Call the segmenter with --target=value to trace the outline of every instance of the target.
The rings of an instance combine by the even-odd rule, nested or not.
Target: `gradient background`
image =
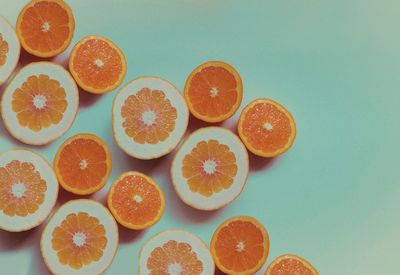
[[[222,210],[209,213],[197,211],[183,204],[176,195],[170,183],[168,171],[173,154],[155,161],[141,161],[128,157],[116,145],[111,134],[111,106],[115,92],[100,97],[81,92],[80,110],[73,127],[62,137],[50,145],[33,148],[51,162],[59,145],[69,136],[82,132],[92,132],[106,140],[112,150],[114,165],[112,175],[107,186],[92,197],[104,202],[108,186],[122,171],[137,170],[150,174],[158,181],[165,193],[167,202],[165,214],[160,222],[147,231],[135,232],[120,228],[120,248],[112,265],[106,274],[136,274],[139,250],[146,240],[157,232],[170,228],[181,228],[195,233],[208,243],[217,225],[227,218],[236,215],[252,215],[264,223],[270,233],[271,247],[268,262],[280,254],[289,252],[304,256],[323,274],[399,274],[398,261],[400,243],[399,162],[400,114],[399,105],[400,63],[399,46],[400,2],[396,0],[282,0],[278,1],[256,0],[243,1],[223,0],[165,0],[129,1],[69,0],[77,22],[73,44],[85,35],[98,34],[111,38],[122,48],[128,60],[128,72],[125,82],[140,75],[156,75],[168,79],[182,89],[187,76],[194,67],[207,60],[219,59],[231,63],[241,74],[244,84],[244,98],[241,108],[256,97],[270,97],[282,103],[293,113],[299,129],[293,149],[277,159],[265,160],[250,156],[251,171],[247,185],[239,198]],[[27,232],[16,234],[0,232],[0,274],[47,274],[39,249],[39,239],[43,226]],[[14,26],[20,10],[27,1],[0,1],[1,12]],[[0,126],[0,152],[17,147],[32,148],[19,143],[8,135],[1,121]],[[237,114],[222,125],[234,129],[239,114]],[[75,197],[61,190],[59,203]],[[190,130],[206,125],[190,118]],[[22,53],[22,64],[38,60]],[[57,62],[65,65],[68,52],[56,58]]]

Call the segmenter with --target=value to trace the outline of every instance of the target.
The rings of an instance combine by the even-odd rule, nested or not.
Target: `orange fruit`
[[[93,134],[77,134],[67,139],[59,148],[54,160],[54,168],[60,185],[66,190],[73,193],[81,195],[85,195],[93,193],[101,189],[106,183],[111,172],[112,166],[112,161],[111,152],[102,139]]]
[[[139,275],[173,274],[207,275],[214,274],[214,263],[207,247],[202,240],[188,232],[179,230],[169,230],[159,233],[145,243],[140,253],[139,262]]]
[[[0,155],[0,228],[4,230],[14,232],[25,231],[37,226],[43,222],[50,213],[56,201],[58,193],[58,185],[56,177],[48,162],[40,156],[30,151],[17,149],[5,152]]]
[[[189,113],[188,109],[184,100],[177,88],[167,81],[157,77],[140,77],[130,82],[119,91],[114,99],[113,108],[113,132],[115,140],[121,149],[131,156],[141,159],[152,159],[160,157],[169,153],[177,146],[184,134],[187,128]]]
[[[17,36],[15,31],[12,26],[8,23],[6,19],[0,16],[0,85],[2,85],[8,78],[14,70],[18,62],[20,54],[20,44]]]
[[[309,262],[302,258],[298,256],[291,254],[286,254],[278,257],[273,261],[271,263],[268,267],[266,271],[265,275],[318,275],[317,271]]]
[[[134,229],[136,230],[148,228],[158,222],[163,214],[165,207],[165,202],[164,195],[162,191],[153,179],[139,172],[128,172],[121,175],[112,185],[108,194],[108,206],[115,219],[122,225],[130,229]]]
[[[23,48],[29,53],[39,57],[52,57],[66,50],[71,42],[73,36],[75,25],[74,17],[70,8],[63,0],[32,0],[23,8],[18,17],[16,25],[16,29],[18,36]]]
[[[87,36],[79,41],[73,48],[69,60],[69,69],[72,75],[80,87],[85,91],[96,94],[102,94],[110,92],[119,86],[123,82],[127,69],[126,59],[120,48],[110,40],[104,37],[98,36]]]
[[[275,157],[287,151],[293,144],[296,134],[296,124],[290,112],[277,102],[273,100],[264,98],[260,98],[253,101],[244,108],[240,116],[238,127],[238,132],[240,137],[247,148],[250,151],[256,155],[263,157]]]
[[[42,233],[40,243],[42,257],[50,271],[54,274],[101,274],[110,266],[116,253],[118,245],[118,228],[114,219],[106,207],[95,201],[84,199],[78,200],[71,200],[60,207],[49,221]]]
[[[71,126],[76,116],[78,109],[79,99],[77,86],[68,72],[59,65],[49,62],[36,62],[25,66],[21,69],[9,84],[3,94],[1,102],[1,113],[6,127],[12,136],[21,141],[27,144],[36,145],[41,145],[49,143],[63,135]]]
[[[237,216],[227,220],[220,225],[215,232],[212,238],[210,248],[214,261],[218,268],[224,273],[242,275],[253,274],[260,269],[265,263],[269,253],[269,249],[270,245],[268,232],[262,224],[254,218],[246,216]]]
[[[171,176],[173,185],[180,198],[187,204],[195,208],[202,210],[213,210],[221,208],[234,200],[241,192],[247,180],[249,165],[248,155],[246,149],[238,137],[229,130],[219,127],[206,127],[193,132],[185,141],[176,154],[172,163],[171,170]]]
[[[220,61],[210,61],[200,65],[191,72],[186,82],[184,92],[186,101],[191,113],[198,119],[208,122],[220,122],[226,120],[234,114],[241,104],[243,91],[242,82],[240,75],[231,65]]]

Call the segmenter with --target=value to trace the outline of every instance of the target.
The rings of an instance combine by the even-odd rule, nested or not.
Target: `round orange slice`
[[[261,98],[253,101],[244,108],[240,116],[238,127],[238,132],[240,137],[246,146],[248,150],[258,156],[265,157],[275,157],[287,151],[293,144],[296,134],[296,124],[290,112],[277,102],[271,99]]]
[[[219,127],[206,127],[198,130],[192,133],[179,149],[173,160],[171,168],[171,176],[173,185],[180,198],[187,204],[195,208],[202,210],[213,210],[218,209],[232,202],[241,192],[247,180],[249,165],[248,155],[246,149],[238,137],[229,130]]]
[[[118,228],[114,219],[108,209],[96,201],[84,199],[69,201],[60,207],[50,220],[42,233],[40,244],[42,257],[50,271],[54,274],[101,274],[109,267],[113,260],[117,250],[118,244]]]
[[[8,23],[6,19],[0,16],[0,85],[2,85],[8,78],[14,70],[18,62],[20,54],[20,44],[17,36],[12,26]]]
[[[164,212],[165,206],[165,201],[163,192],[152,178],[141,173],[137,172],[126,172],[119,177],[112,185],[108,194],[108,206],[111,212],[117,221],[126,228],[138,230],[147,228],[153,225],[160,220]]]
[[[102,139],[93,134],[78,134],[67,139],[60,147],[54,159],[54,168],[60,185],[66,190],[75,194],[84,195],[91,194],[101,189],[106,183],[112,168],[112,161],[111,152]]]
[[[25,66],[20,70],[7,87],[3,94],[1,104],[1,113],[6,127],[12,136],[24,143],[34,145],[43,145],[51,142],[63,135],[71,126],[76,116],[78,109],[79,99],[77,86],[68,72],[59,65],[49,62],[36,62]]]
[[[58,185],[56,177],[48,162],[40,156],[30,151],[17,149],[5,152],[0,155],[0,228],[4,230],[14,232],[25,231],[37,226],[43,222],[49,214],[54,206],[58,195]]]
[[[215,232],[212,238],[210,248],[214,261],[218,268],[223,272],[228,274],[247,275],[253,274],[260,269],[265,263],[269,253],[269,249],[270,245],[268,232],[262,224],[254,218],[246,216],[237,216],[227,220],[220,225]]]
[[[87,36],[79,41],[73,48],[69,60],[69,69],[72,75],[80,87],[85,91],[96,94],[102,94],[110,92],[119,86],[123,81],[126,75],[127,67],[125,56],[119,47],[109,39],[99,36]]]
[[[141,159],[152,159],[160,157],[169,153],[175,148],[182,138],[186,130],[188,123],[189,112],[185,102],[178,89],[169,82],[158,77],[140,77],[130,82],[119,91],[114,100],[113,107],[113,131],[114,137],[119,147],[129,155]]]
[[[317,271],[309,262],[302,258],[298,256],[291,254],[286,254],[278,257],[273,261],[271,263],[268,267],[266,271],[265,275],[289,275],[293,274],[300,275],[318,275]]]
[[[32,0],[22,10],[19,15],[16,25],[16,29],[18,36],[23,48],[29,53],[39,57],[52,57],[66,50],[71,42],[73,36],[75,25],[74,17],[70,8],[64,0]]]
[[[234,114],[241,104],[243,91],[242,82],[240,75],[231,65],[220,61],[210,61],[200,65],[191,72],[186,82],[184,92],[186,101],[191,113],[198,119],[208,122],[220,122],[226,120]]]
[[[140,253],[139,262],[139,275],[158,274],[179,274],[202,275],[209,275],[214,274],[214,263],[207,247],[202,240],[188,232],[179,230],[168,230],[158,234],[146,242]]]

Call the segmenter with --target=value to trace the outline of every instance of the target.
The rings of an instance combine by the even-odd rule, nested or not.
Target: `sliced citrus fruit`
[[[179,230],[168,230],[160,233],[148,240],[141,250],[139,260],[139,275],[175,274],[208,275],[214,274],[214,263],[207,247],[202,240],[188,232]]]
[[[268,267],[265,274],[268,275],[318,275],[317,271],[309,262],[302,258],[296,255],[290,254],[286,254],[278,257],[273,261],[271,263]]]
[[[241,104],[243,90],[241,77],[237,71],[229,64],[219,61],[210,61],[200,65],[191,72],[186,82],[184,92],[186,101],[191,113],[198,119],[208,122],[220,122],[225,120],[233,115]]]
[[[165,202],[164,195],[162,191],[153,179],[139,172],[126,172],[119,177],[112,185],[108,194],[108,206],[115,219],[122,225],[130,229],[138,230],[147,228],[159,221],[163,214],[165,207]]]
[[[113,131],[115,139],[118,144],[127,154],[140,159],[152,159],[160,157],[167,154],[175,148],[183,136],[187,128],[189,113],[185,101],[177,88],[167,81],[157,77],[141,77],[130,82],[119,91],[114,100],[113,107]]]
[[[262,224],[254,218],[246,216],[237,216],[227,220],[220,225],[215,232],[212,238],[210,248],[215,263],[221,271],[228,274],[247,275],[253,274],[261,268],[265,263],[269,253],[269,249],[270,245],[268,232]]]
[[[248,155],[246,149],[238,137],[229,130],[219,127],[206,127],[193,132],[182,145],[175,156],[171,168],[171,176],[173,185],[180,198],[189,205],[195,208],[203,210],[214,210],[223,207],[235,199],[241,192],[247,180],[249,166]]]
[[[0,16],[0,85],[2,85],[8,78],[16,67],[20,54],[20,44],[17,36],[13,28],[7,21],[7,20]]]
[[[70,8],[64,0],[32,0],[23,8],[18,17],[16,25],[16,30],[20,41],[24,49],[31,54],[40,57],[52,57],[64,51],[70,44],[73,36],[75,25],[74,17]]]
[[[54,159],[54,168],[60,185],[66,190],[73,193],[81,195],[85,195],[93,193],[101,189],[106,183],[112,168],[112,161],[111,152],[102,139],[93,134],[77,134],[66,140],[60,147]]]
[[[85,91],[97,94],[101,94],[110,92],[119,86],[122,82],[124,80],[127,69],[126,59],[120,48],[110,40],[104,37],[98,36],[87,36],[80,40],[73,48],[69,60],[69,68],[72,75],[80,87]]]
[[[263,157],[275,157],[287,151],[293,144],[296,134],[296,127],[295,122],[290,112],[274,100],[264,98],[260,98],[253,101],[244,108],[240,116],[238,127],[238,133],[248,150],[257,155]]]
[[[25,231],[37,226],[44,221],[51,211],[56,201],[58,194],[58,185],[56,177],[48,162],[38,155],[30,151],[17,149],[5,152],[0,155],[0,228],[5,230],[14,232]]]
[[[53,274],[100,274],[106,270],[112,262],[117,250],[118,244],[118,228],[114,219],[108,209],[96,201],[84,199],[70,201],[61,206],[53,216],[42,233],[40,245],[42,255],[47,266]]]
[[[17,74],[7,87],[2,97],[1,106],[2,117],[8,131],[17,139],[27,144],[36,145],[41,145],[49,143],[61,136],[71,127],[77,113],[79,101],[77,87],[74,81],[68,72],[63,68],[55,63],[47,62],[36,62],[23,67]]]

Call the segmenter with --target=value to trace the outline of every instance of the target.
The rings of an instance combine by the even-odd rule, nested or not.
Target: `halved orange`
[[[210,61],[200,65],[191,72],[186,82],[184,92],[186,101],[191,113],[198,119],[208,122],[221,122],[232,116],[240,106],[242,99],[243,90],[241,77],[237,71],[229,64],[219,61]]]
[[[119,86],[123,82],[127,69],[126,59],[120,48],[112,41],[104,37],[94,35],[85,37],[78,42],[73,48],[69,60],[69,69],[72,75],[78,84],[83,90],[96,94],[101,94],[110,92]]]
[[[118,244],[118,227],[113,217],[106,207],[96,201],[84,199],[70,201],[61,206],[49,221],[42,233],[40,244],[42,256],[47,266],[53,274],[101,274],[109,267],[113,260],[117,250]]]
[[[5,230],[14,232],[25,231],[37,226],[43,222],[50,213],[56,201],[58,194],[58,185],[56,177],[48,162],[40,156],[30,151],[18,149],[5,152],[0,155],[0,228]]]
[[[77,134],[67,139],[60,147],[54,159],[54,168],[60,185],[66,190],[73,193],[83,195],[94,193],[102,188],[106,183],[112,168],[112,161],[111,152],[103,140],[94,134]]]
[[[287,151],[293,144],[296,134],[296,125],[293,117],[287,109],[277,102],[271,99],[261,98],[253,101],[246,106],[241,113],[238,125],[238,132],[240,137],[247,148],[250,151],[256,155],[263,157],[275,157]]]
[[[70,8],[64,0],[32,0],[23,8],[18,17],[16,25],[16,30],[20,41],[24,49],[28,52],[36,56],[43,57],[52,57],[64,51],[69,45],[73,36],[75,25],[74,17]]]
[[[6,19],[0,16],[0,85],[2,85],[8,78],[14,70],[18,62],[20,54],[20,44],[17,36],[15,31],[12,26],[8,23]]]
[[[268,232],[265,228],[259,221],[252,217],[246,216],[238,216],[229,219],[222,223],[216,230],[212,238],[210,248],[214,261],[218,268],[223,272],[228,274],[247,275],[253,274],[261,268],[265,263],[269,253],[269,249],[270,245]]]
[[[306,260],[296,255],[290,254],[286,254],[278,257],[274,260],[270,264],[267,269],[265,275],[318,275],[318,271]]]
[[[137,230],[147,228],[153,225],[160,220],[164,212],[165,206],[165,202],[164,195],[162,191],[153,179],[148,176],[138,172],[126,172],[119,177],[113,184],[110,189],[108,195],[108,206],[115,219],[122,225],[128,228]]]

